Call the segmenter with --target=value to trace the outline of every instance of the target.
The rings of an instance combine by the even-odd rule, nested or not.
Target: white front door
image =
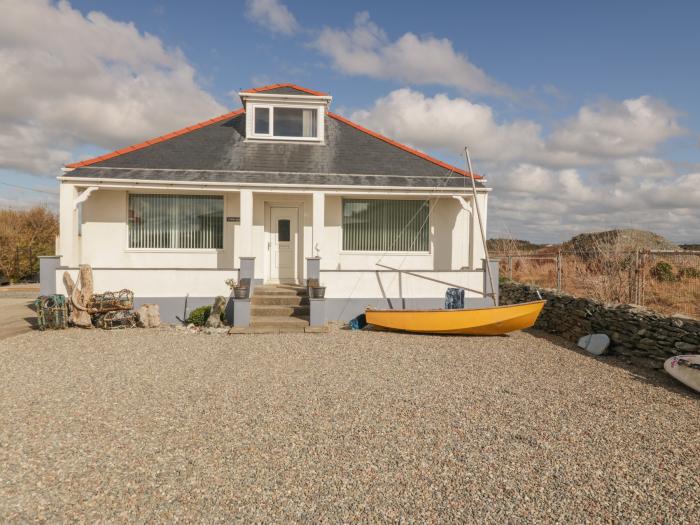
[[[269,280],[275,282],[296,282],[297,278],[298,208],[292,207],[270,207],[270,229]]]

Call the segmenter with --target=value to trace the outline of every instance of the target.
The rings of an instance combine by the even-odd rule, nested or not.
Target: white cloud
[[[477,158],[482,159],[507,161],[527,157],[531,150],[539,151],[544,147],[541,137],[541,127],[534,122],[522,121],[500,124],[496,121],[492,108],[484,104],[473,103],[464,98],[451,98],[444,94],[427,97],[423,93],[407,88],[394,90],[386,96],[377,100],[370,109],[352,112],[351,118],[388,136],[422,149],[443,150],[456,154],[460,153],[465,145],[469,145]]]
[[[373,129],[422,149],[442,150],[458,155],[468,144],[475,158],[496,165],[518,162],[539,164],[548,167],[566,168],[586,166],[608,159],[653,153],[658,145],[684,131],[676,121],[677,112],[661,102],[648,96],[616,102],[609,102],[602,106],[583,106],[575,117],[559,125],[548,136],[537,122],[529,120],[499,121],[490,106],[459,97],[453,98],[441,93],[431,97],[410,88],[397,89],[377,100],[371,108],[353,112],[351,117]]]
[[[299,24],[294,16],[285,5],[276,0],[248,0],[246,13],[249,18],[263,27],[271,31],[289,35],[293,34],[299,30]]]
[[[179,50],[167,49],[157,37],[139,32],[133,24],[114,21],[102,13],[92,12],[85,16],[65,2],[53,4],[46,0],[4,0],[0,20],[0,135],[0,168],[8,168],[55,176],[61,164],[73,160],[71,152],[78,147],[89,145],[112,149],[153,137],[220,114],[227,110],[197,84],[195,71]]]
[[[620,227],[633,227],[651,230],[677,241],[691,241],[697,239],[697,232],[700,228],[700,173],[677,174],[668,162],[661,159],[639,157],[621,159],[613,163],[599,166],[585,174],[577,170],[552,170],[529,164],[520,164],[493,175],[488,182],[494,187],[489,214],[490,236],[501,236],[513,230],[518,236],[538,241],[550,241],[554,238],[564,239],[576,233]]]
[[[472,64],[466,55],[455,51],[450,40],[436,38],[431,36],[421,37],[411,33],[407,33],[392,42],[381,28],[371,21],[367,11],[356,14],[353,27],[347,30],[326,27],[321,32],[314,44],[317,50],[332,59],[335,68],[344,73],[379,78],[388,78],[414,84],[427,84],[451,86],[465,91],[500,96],[512,95],[511,89],[489,77],[483,70]]]
[[[661,101],[649,96],[643,96],[638,98],[625,100],[620,103],[608,102],[592,106],[583,106],[576,116],[552,134],[550,140],[553,148],[577,152],[581,154],[602,157],[617,157],[627,155],[636,155],[653,151],[656,145],[684,132],[677,122],[678,112]]]
[[[670,162],[651,156],[660,144],[683,132],[673,109],[649,96],[581,108],[574,117],[555,125],[548,135],[537,122],[529,120],[499,120],[491,107],[458,97],[452,98],[442,94],[429,96],[405,87],[376,100],[370,108],[353,112],[351,118],[390,137],[424,150],[440,152],[438,156],[461,154],[465,143],[470,147],[477,172],[485,173],[494,189],[489,212],[490,235],[514,234],[534,240],[551,240],[555,237],[564,238],[582,231],[615,227],[639,227],[651,229],[677,240],[696,240],[700,225],[700,173],[680,173]]]

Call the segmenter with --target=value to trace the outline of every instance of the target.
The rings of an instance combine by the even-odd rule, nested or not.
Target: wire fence
[[[494,254],[500,261],[501,275],[515,281],[534,285],[539,287],[554,288],[577,296],[593,298],[607,303],[628,303],[641,305],[663,314],[682,314],[700,319],[700,251],[638,251],[619,252],[604,251],[578,252],[558,252],[551,254],[519,254],[510,253]]]

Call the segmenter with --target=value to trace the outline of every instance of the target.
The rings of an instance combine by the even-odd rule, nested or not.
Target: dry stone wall
[[[572,341],[577,341],[581,336],[592,333],[605,333],[611,338],[611,353],[625,356],[642,365],[660,369],[667,358],[679,354],[700,353],[700,321],[683,316],[664,316],[635,305],[618,305],[606,304],[590,299],[576,297],[549,289],[540,289],[527,285],[511,282],[502,282],[500,286],[500,304],[510,304],[534,300],[538,299],[537,290],[547,302],[534,328],[558,335]]]

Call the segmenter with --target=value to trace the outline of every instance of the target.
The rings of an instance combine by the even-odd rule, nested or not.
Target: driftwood
[[[86,328],[93,328],[91,317],[86,307],[88,301],[92,295],[93,289],[93,281],[91,267],[88,265],[80,265],[78,283],[75,283],[68,272],[64,272],[63,281],[70,299],[72,308],[69,319],[72,325]]]

